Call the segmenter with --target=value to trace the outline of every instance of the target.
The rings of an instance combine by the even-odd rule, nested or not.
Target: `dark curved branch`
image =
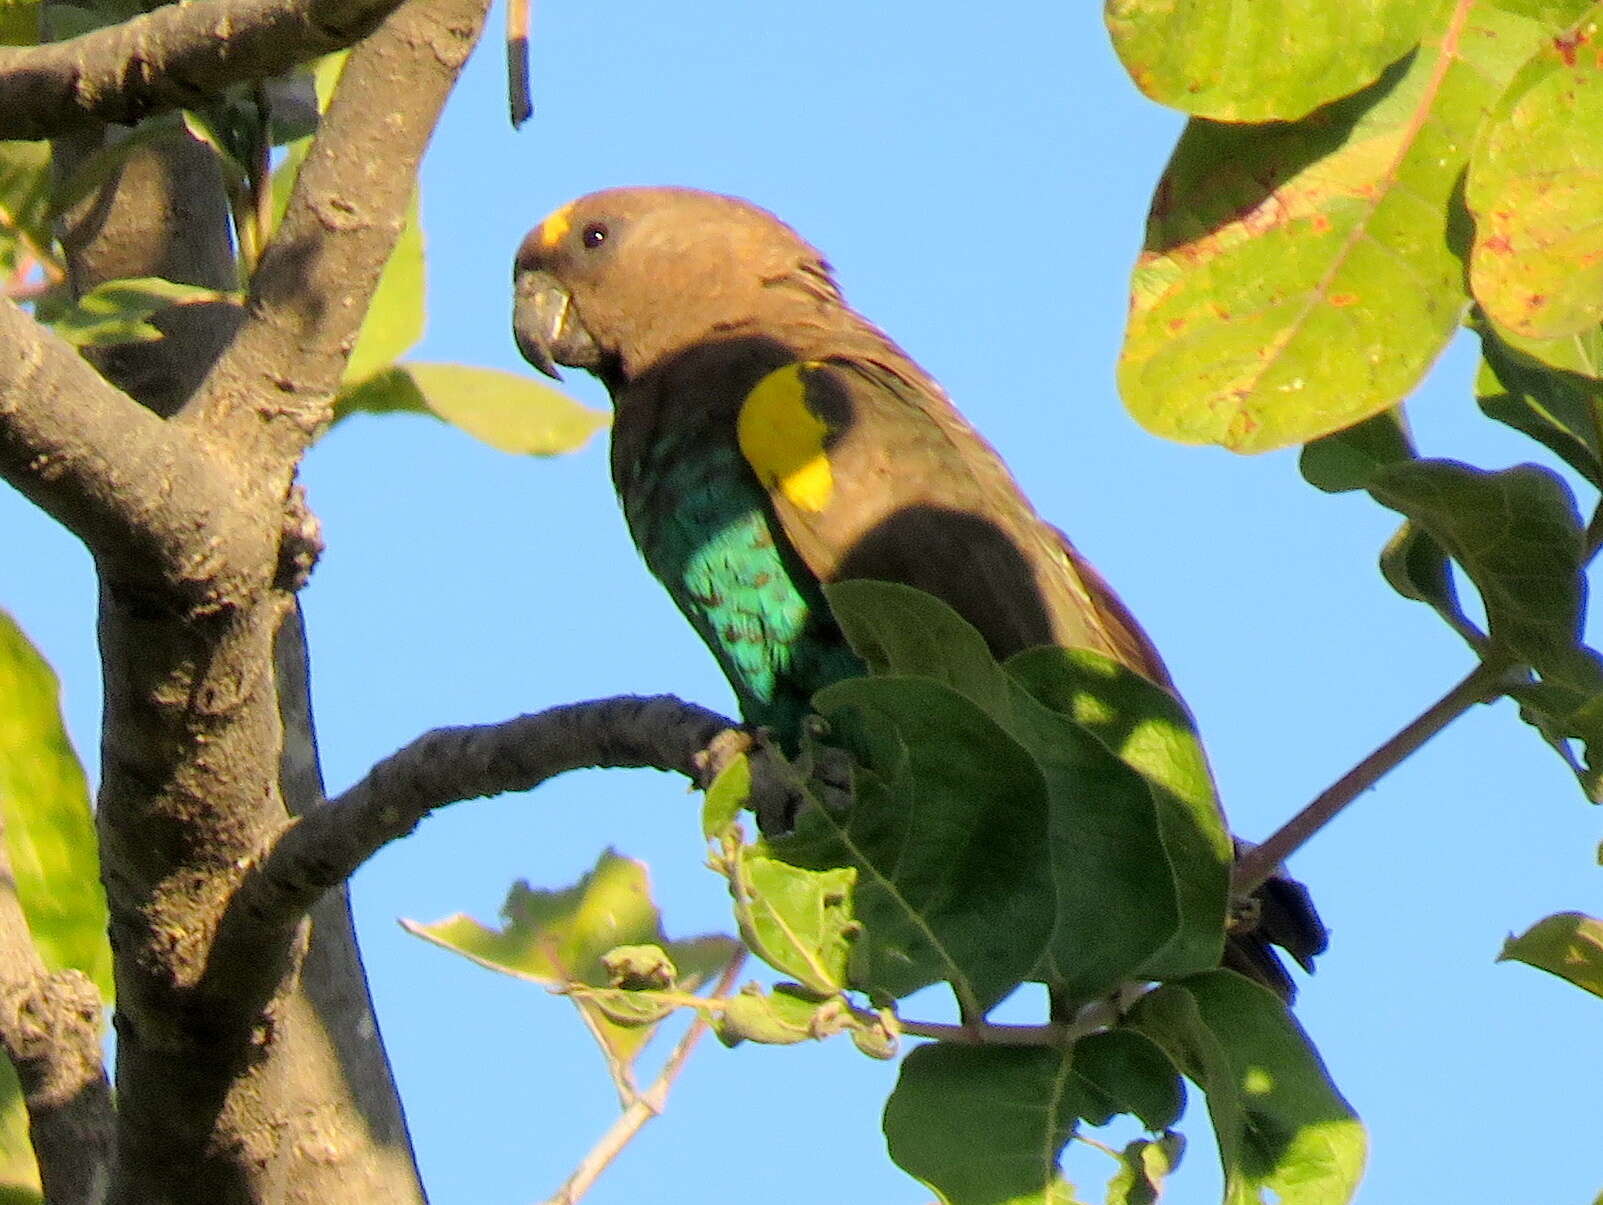
[[[566,705],[498,724],[432,730],[375,766],[367,776],[336,799],[288,824],[240,883],[212,947],[205,978],[213,982],[256,982],[264,999],[281,972],[261,956],[264,950],[285,950],[295,926],[322,894],[343,882],[381,847],[410,833],[431,811],[454,802],[532,788],[559,774],[584,767],[651,768],[678,772],[704,785],[733,754],[742,751],[750,741],[727,717],[671,696],[623,697]]]
[[[371,31],[400,0],[210,0],[205,4],[171,4],[113,26],[64,41],[31,47],[0,48],[0,139],[44,139],[98,122],[131,124],[152,113],[203,104],[231,85],[277,75],[302,62],[347,47]]]
[[[444,104],[481,31],[489,0],[433,0],[404,4],[351,53],[289,199],[283,220],[256,266],[243,324],[181,416],[254,459],[290,464],[330,420],[332,401],[382,271],[404,226],[420,162]]]
[[[98,991],[86,976],[75,970],[48,972],[34,945],[15,890],[0,819],[0,1048],[15,1066],[24,1094],[32,1142],[46,1200],[61,1205],[85,1205],[103,1200],[113,1149],[114,1120],[111,1096],[100,1049],[101,1003]]]

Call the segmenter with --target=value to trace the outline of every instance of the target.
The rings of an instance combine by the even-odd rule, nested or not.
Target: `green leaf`
[[[713,1026],[720,1040],[731,1047],[748,1040],[762,1044],[789,1045],[821,1040],[848,1031],[861,1051],[879,1060],[893,1057],[896,1050],[896,1033],[878,1016],[867,1019],[855,1013],[841,996],[820,997],[795,984],[780,983],[767,993],[754,983],[744,986],[714,1017]]]
[[[1179,1132],[1169,1131],[1156,1141],[1137,1139],[1126,1145],[1120,1155],[1120,1170],[1110,1179],[1106,1199],[1107,1205],[1155,1205],[1161,1195],[1165,1179],[1177,1167],[1185,1146],[1185,1139]]]
[[[44,1205],[38,1171],[31,1144],[29,1122],[21,1087],[11,1063],[4,1054],[0,1054],[0,1205]]]
[[[1577,335],[1552,341],[1528,340],[1496,331],[1487,323],[1476,325],[1482,341],[1483,360],[1475,382],[1477,402],[1485,415],[1510,426],[1545,445],[1595,486],[1603,489],[1603,454],[1599,442],[1600,410],[1603,406],[1603,330],[1594,326]]]
[[[49,219],[50,173],[50,148],[48,142],[0,142],[0,275],[10,275],[27,253],[27,242],[40,249],[48,249],[52,241]],[[0,14],[8,10],[0,6]]]
[[[1498,956],[1498,961],[1516,960],[1559,977],[1596,996],[1603,997],[1603,921],[1579,913],[1569,912],[1548,916],[1519,937],[1509,936]]]
[[[174,305],[238,300],[238,295],[155,277],[145,277],[110,281],[94,287],[51,323],[57,334],[77,347],[103,346],[156,340],[162,337],[162,332],[146,320]]]
[[[491,969],[560,989],[576,984],[600,988],[616,986],[615,962],[607,957],[621,946],[655,946],[668,958],[672,987],[683,994],[693,992],[723,969],[738,947],[732,938],[712,935],[670,943],[664,936],[644,865],[607,849],[590,872],[573,887],[558,891],[531,889],[525,882],[514,885],[501,911],[506,924],[496,931],[460,914],[428,925],[406,920],[401,923],[410,932]],[[658,1019],[665,1011],[648,999],[644,1015],[620,1011],[627,1002],[576,995],[572,997],[610,1061],[627,1068],[655,1031],[639,1021]]]
[[[1428,532],[1460,564],[1483,597],[1493,641],[1523,663],[1536,667],[1561,664],[1578,646],[1586,587],[1584,577],[1585,539],[1574,499],[1566,485],[1552,471],[1531,464],[1491,473],[1452,461],[1425,459],[1393,466],[1375,475],[1368,489],[1378,502],[1407,516]]]
[[[739,848],[726,865],[742,937],[753,953],[820,996],[834,996],[846,988],[848,960],[859,928],[853,916],[853,886],[857,873],[850,867],[807,869],[764,855],[756,845]]]
[[[1469,277],[1474,294],[1491,321],[1521,337],[1547,339],[1579,334],[1603,319],[1603,227],[1596,218],[1603,205],[1603,68],[1594,45],[1598,35],[1596,10],[1589,10],[1576,26],[1557,37],[1543,39],[1492,108],[1474,146],[1464,199],[1476,222]]]
[[[1107,657],[1088,650],[1041,648],[1017,654],[1006,663],[1006,671],[1031,698],[1051,710],[1055,722],[1040,724],[1025,742],[1042,765],[1053,765],[1076,750],[1083,769],[1071,764],[1054,780],[1054,870],[1060,886],[1060,959],[1103,964],[1113,977],[1107,988],[1130,978],[1166,978],[1216,966],[1221,955],[1234,853],[1201,743],[1189,714],[1172,695]],[[1090,942],[1104,951],[1093,957],[1085,947]],[[1100,752],[1083,748],[1088,734]],[[1018,703],[1020,717],[1031,713]]]
[[[415,190],[406,212],[405,225],[381,275],[347,365],[343,380],[346,386],[360,383],[376,372],[393,364],[423,336],[426,313],[425,251],[417,195]]]
[[[51,970],[74,968],[87,974],[108,1000],[111,993],[111,961],[107,935],[107,910],[98,870],[98,848],[84,772],[66,734],[59,707],[59,687],[53,672],[8,615],[0,610],[0,813],[16,891],[40,955]]]
[[[1404,521],[1383,548],[1379,560],[1379,567],[1386,582],[1403,597],[1429,605],[1478,652],[1484,648],[1484,636],[1463,613],[1446,553],[1438,543],[1411,521]]]
[[[1327,493],[1339,493],[1365,488],[1374,472],[1383,467],[1415,458],[1417,454],[1405,416],[1399,405],[1351,426],[1305,444],[1300,455],[1299,466],[1301,473],[1310,484]]]
[[[1551,471],[1531,464],[1491,473],[1451,461],[1419,460],[1377,473],[1369,489],[1378,502],[1402,512],[1431,535],[1463,568],[1483,598],[1493,646],[1541,676],[1541,682],[1509,691],[1522,703],[1522,717],[1535,726],[1577,772],[1590,798],[1603,799],[1603,659],[1579,642],[1587,592],[1585,535],[1569,488]],[[1582,768],[1566,747],[1571,738],[1586,743],[1588,768]]]
[[[40,12],[43,5],[36,0],[0,0],[0,44],[15,46],[34,45],[40,40]],[[48,145],[43,148],[48,152]]]
[[[705,793],[702,811],[702,828],[704,836],[710,841],[718,840],[731,830],[751,793],[752,773],[749,758],[743,754],[736,757],[718,774]]]
[[[1411,49],[1434,17],[1433,5],[1422,0],[1355,0],[1335,6],[1315,0],[1258,0],[1243,6],[1178,3],[1174,0],[1109,0],[1105,16],[1117,52],[1137,87],[1156,102],[1199,116],[1238,122],[1301,118],[1315,108],[1373,82],[1381,70]]]
[[[1054,1205],[1067,1199],[1068,1190],[1059,1173],[1059,1157],[1075,1126],[1080,1107],[1072,1074],[1072,1050],[1035,1047],[971,1047],[933,1043],[913,1050],[902,1064],[899,1080],[885,1107],[883,1122],[889,1154],[897,1165],[930,1188],[944,1205]]]
[[[1119,375],[1121,391],[1137,421],[1166,438],[1257,452],[1315,439],[1393,407],[1415,385],[1457,327],[1466,302],[1453,201],[1482,112],[1551,29],[1488,4],[1459,3],[1438,11],[1418,50],[1362,91],[1293,122],[1249,125],[1192,120],[1160,182],[1132,287],[1132,303]]]
[[[384,369],[342,390],[335,402],[335,422],[357,412],[380,413],[402,411],[432,415],[502,451],[516,454],[551,455],[577,450],[609,421],[607,415],[583,406],[553,388],[512,373],[452,364],[406,364]]]
[[[856,874],[851,907],[863,930],[851,947],[851,984],[879,997],[899,997],[935,982],[950,982],[968,1016],[982,1016],[1031,972],[1052,930],[1054,892],[1042,837],[1047,830],[1045,781],[1034,760],[974,703],[943,684],[924,678],[888,676],[843,681],[816,694],[814,705],[856,762],[853,805],[842,815],[816,804],[803,808],[793,834],[766,843],[775,855],[791,865],[815,869],[850,867]]]
[[[1178,1120],[1185,1105],[1185,1091],[1174,1063],[1154,1042],[1134,1030],[1121,1028],[1085,1037],[1075,1045],[1072,1070],[1079,1096],[1081,1116],[1093,1126],[1105,1126],[1117,1115],[1134,1115],[1148,1131],[1164,1131]]]
[[[995,661],[982,635],[953,609],[927,593],[899,583],[858,579],[823,586],[830,609],[851,646],[873,674],[896,674],[925,677],[944,684],[971,700],[991,717],[1005,724],[1011,706],[1008,680]]]
[[[1352,1199],[1364,1165],[1367,1144],[1361,1124],[1333,1084],[1306,1035],[1274,993],[1227,970],[1215,970],[1160,988],[1137,1003],[1127,1023],[1153,1040],[1205,1094],[1225,1173],[1225,1205],[1259,1205],[1268,1199],[1283,1205],[1339,1205]]]

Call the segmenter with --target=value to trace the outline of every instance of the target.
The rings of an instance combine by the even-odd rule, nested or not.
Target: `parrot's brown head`
[[[520,351],[536,368],[555,378],[557,364],[587,369],[614,386],[638,376],[660,360],[708,338],[735,334],[783,308],[840,304],[828,266],[818,252],[769,212],[736,198],[681,188],[618,188],[590,194],[556,210],[525,237],[516,255],[514,331]]]

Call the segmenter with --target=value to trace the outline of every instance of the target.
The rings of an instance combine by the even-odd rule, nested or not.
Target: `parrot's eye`
[[[601,223],[591,223],[584,228],[581,235],[582,245],[587,249],[594,249],[600,246],[607,240],[609,233],[607,226]]]

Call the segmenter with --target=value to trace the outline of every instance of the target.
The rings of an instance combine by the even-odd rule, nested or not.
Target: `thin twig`
[[[1490,701],[1504,693],[1511,665],[1498,659],[1483,662],[1433,704],[1328,788],[1261,844],[1251,849],[1236,865],[1232,889],[1239,895],[1246,895],[1271,877],[1283,862],[1360,795],[1458,717],[1477,704]]]
[[[562,1187],[546,1201],[544,1205],[575,1205],[595,1181],[646,1123],[663,1112],[670,1089],[696,1045],[709,1027],[706,1015],[698,1013],[666,1062],[662,1070],[648,1090],[635,1098],[585,1157]],[[730,959],[713,992],[714,997],[725,997],[732,989],[746,956],[745,948],[738,948]]]

